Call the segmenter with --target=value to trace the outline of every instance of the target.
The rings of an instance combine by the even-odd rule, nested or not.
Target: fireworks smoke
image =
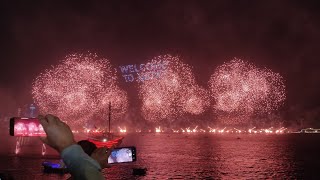
[[[50,69],[48,69],[37,77],[33,84],[32,93],[35,101],[39,107],[41,113],[49,113],[54,114],[71,124],[79,124],[91,119],[94,117],[104,118],[108,113],[108,106],[110,101],[112,104],[113,114],[117,117],[125,112],[128,105],[127,98],[127,94],[117,86],[117,79],[115,73],[108,60],[99,58],[96,54],[73,54],[66,57],[66,59],[62,61],[62,63]]]
[[[225,113],[244,114],[248,114],[266,112],[270,112],[279,108],[279,107],[284,101],[286,97],[285,92],[285,86],[281,74],[275,73],[268,69],[260,69],[250,64],[239,59],[236,58],[218,67],[209,80],[209,84],[215,103],[214,107],[216,111],[221,111]]]
[[[165,119],[172,121],[178,116],[185,113],[198,114],[202,113],[209,105],[208,96],[205,90],[197,85],[192,71],[191,67],[185,64],[177,57],[169,55],[162,56],[158,56],[151,60],[151,63],[155,63],[159,61],[167,61],[168,63],[166,69],[161,73],[161,77],[147,81],[141,82],[139,87],[140,91],[139,95],[142,102],[142,113],[145,119],[152,121],[159,121]]]

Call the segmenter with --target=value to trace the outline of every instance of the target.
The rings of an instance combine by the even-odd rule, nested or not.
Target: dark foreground
[[[133,145],[137,147],[138,154],[136,163],[117,165],[103,171],[103,172],[108,179],[206,179],[283,179],[320,179],[320,134],[253,135],[211,134],[127,134],[122,145]],[[31,179],[67,179],[71,175],[44,174],[42,171],[41,162],[46,160],[55,161],[57,156],[51,149],[46,157],[41,157],[41,150],[39,140],[35,138],[29,139],[19,156],[14,155],[14,137],[7,139],[2,138],[0,142],[3,142],[0,152],[0,172],[4,173],[7,177],[26,180]],[[132,174],[132,168],[148,168],[146,176],[136,176]]]

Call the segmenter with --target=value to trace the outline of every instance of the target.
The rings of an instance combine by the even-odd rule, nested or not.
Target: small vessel
[[[47,163],[46,161],[42,163],[43,168],[44,166],[43,172],[45,173],[49,173],[62,174],[69,173],[68,168],[67,170],[66,166],[62,166],[60,163],[48,162]]]
[[[110,140],[106,141],[102,140],[103,141],[91,139],[90,138],[87,140],[95,144],[98,148],[101,147],[105,147],[109,148],[113,146],[117,146],[121,144],[122,140],[125,137],[120,137]]]
[[[135,175],[143,176],[146,175],[147,169],[148,168],[133,168],[132,170],[132,174]]]
[[[105,147],[109,148],[113,146],[115,146],[115,147],[121,144],[121,143],[124,138],[125,137],[114,135],[116,134],[111,133],[110,128],[111,130],[111,102],[109,102],[109,108],[108,125],[108,131],[107,133],[103,133],[101,137],[94,137],[88,138],[88,142],[89,141],[95,144],[98,148],[101,147]]]
[[[308,128],[304,129],[301,129],[299,133],[320,133],[320,129]]]

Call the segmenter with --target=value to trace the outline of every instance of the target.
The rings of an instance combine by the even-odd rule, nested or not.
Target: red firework
[[[176,117],[185,113],[199,114],[203,112],[209,105],[208,97],[206,91],[202,88],[197,85],[196,84],[194,76],[191,67],[181,62],[180,58],[169,55],[165,55],[153,58],[150,63],[162,62],[166,62],[167,66],[161,73],[160,77],[152,79],[141,82],[139,87],[140,91],[139,95],[142,102],[142,113],[145,119],[152,121],[159,121],[165,119],[173,121]]]
[[[96,54],[73,54],[66,57],[60,64],[49,69],[37,77],[33,84],[32,93],[35,101],[39,107],[41,113],[49,113],[54,114],[71,124],[79,124],[96,117],[104,118],[107,114],[109,102],[111,102],[114,114],[117,116],[122,114],[126,110],[128,105],[127,98],[127,94],[117,86],[117,80],[116,75],[108,60],[99,58]]]
[[[275,73],[268,69],[261,69],[257,68],[251,64],[236,58],[229,62],[225,63],[217,68],[215,72],[212,75],[209,81],[209,85],[215,102],[214,109],[220,111],[227,113],[246,114],[265,112],[270,112],[279,108],[286,98],[284,81],[281,75],[277,73]]]

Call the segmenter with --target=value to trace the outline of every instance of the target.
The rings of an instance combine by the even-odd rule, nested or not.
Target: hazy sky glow
[[[320,74],[319,47],[318,43],[320,39],[319,2],[315,1],[231,1],[175,1],[165,1],[135,1],[81,2],[27,2],[15,3],[10,1],[0,2],[0,45],[0,96],[1,100],[0,107],[4,112],[11,112],[17,107],[32,101],[31,91],[32,83],[39,74],[53,65],[57,65],[67,54],[74,53],[92,52],[97,53],[100,57],[107,58],[114,67],[118,68],[118,74],[119,86],[127,92],[132,106],[139,104],[138,89],[135,85],[126,82],[119,70],[120,65],[144,64],[154,57],[165,54],[178,55],[187,64],[193,67],[196,82],[201,86],[206,86],[214,69],[235,57],[246,60],[259,68],[268,68],[284,77],[287,97],[284,109],[314,109],[319,107],[320,97]]]

